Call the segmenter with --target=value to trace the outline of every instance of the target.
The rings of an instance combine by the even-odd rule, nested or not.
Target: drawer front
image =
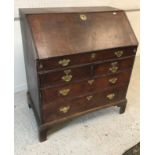
[[[72,69],[68,69],[60,71],[44,73],[45,74],[39,74],[40,82],[41,83],[41,87],[46,87],[50,85],[53,85],[68,84],[74,81],[86,78],[91,77],[93,73],[92,71],[93,71],[91,67],[92,66],[86,66],[84,67],[80,67]]]
[[[50,104],[46,105],[43,105],[43,118],[44,122],[52,121],[56,120],[82,112],[98,107],[113,103],[114,102],[124,99],[126,99],[125,98],[127,87],[121,87],[116,89],[112,89],[105,91],[101,92],[84,96],[80,98],[73,99],[71,100],[67,99],[60,102],[54,102]]]
[[[133,67],[134,59],[136,57],[130,57],[130,58],[118,60],[115,60],[107,62],[100,64],[98,64],[94,65],[94,75],[96,76],[104,74],[114,74],[121,71],[125,70],[129,68],[132,68]]]
[[[47,87],[50,85],[59,85],[72,83],[72,82],[86,79],[91,78],[96,76],[100,76],[105,74],[116,73],[125,70],[129,68],[132,68],[134,60],[134,57],[130,57],[130,58],[119,60],[112,61],[98,64],[83,66],[84,67],[80,67],[58,71],[43,73],[39,74],[40,81],[41,87]]]
[[[81,82],[76,83],[58,87],[43,89],[41,90],[42,98],[44,104],[50,104],[52,100],[53,101],[58,100],[60,101],[63,100],[67,98],[75,98],[75,97],[90,93],[91,92],[96,92],[103,91],[103,90],[111,88],[120,86],[126,84],[130,83],[129,82],[131,71],[132,70],[128,70],[114,75],[110,75],[102,77],[89,79],[90,80],[85,80]]]
[[[38,65],[38,70],[41,71],[45,71],[49,70],[58,69],[70,66],[79,65],[83,64],[90,63],[98,61],[103,61],[109,59],[114,59],[118,58],[127,57],[133,55],[135,55],[136,51],[137,50],[133,47],[125,47],[123,48],[112,49],[101,51],[91,52],[83,54],[75,55],[64,56],[62,57],[53,58],[45,60],[41,60],[39,64]]]

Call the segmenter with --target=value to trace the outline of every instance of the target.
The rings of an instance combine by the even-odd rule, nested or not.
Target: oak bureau
[[[126,96],[127,91],[133,66],[138,44],[137,40],[124,11],[108,7],[83,7],[81,8],[59,8],[25,9],[19,9],[20,16],[24,53],[26,71],[28,87],[28,91],[27,95],[28,99],[28,105],[33,109],[38,125],[40,142],[46,140],[47,136],[47,132],[51,127],[70,119],[99,109],[114,106],[118,106],[122,114],[125,110],[127,101]]]

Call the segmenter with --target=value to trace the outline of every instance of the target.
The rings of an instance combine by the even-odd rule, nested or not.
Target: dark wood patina
[[[28,99],[28,105],[33,108],[39,128],[39,135],[40,141],[46,140],[47,132],[51,127],[78,116],[103,108],[114,106],[120,107],[120,113],[124,113],[127,101],[126,95],[138,44],[137,40],[126,16],[124,11],[106,7],[91,7],[87,8],[57,8],[35,9],[20,9],[20,13],[22,36],[23,42],[25,63],[28,87],[28,91],[27,95]]]

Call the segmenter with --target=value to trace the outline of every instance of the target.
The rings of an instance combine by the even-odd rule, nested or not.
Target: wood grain
[[[23,42],[25,63],[28,87],[28,92],[27,94],[29,107],[32,107],[38,123],[40,141],[46,140],[48,129],[53,126],[64,121],[84,114],[96,110],[117,105],[120,109],[120,113],[124,113],[125,111],[127,101],[126,98],[126,94],[132,71],[132,69],[138,44],[135,35],[123,10],[118,10],[111,8],[95,7],[93,8],[65,8],[60,10],[60,8],[50,9],[20,9],[21,26]],[[113,84],[108,81],[114,78],[117,82]],[[85,20],[81,20],[80,15],[84,15]],[[65,91],[67,90],[67,95],[63,95]],[[116,52],[121,54],[116,54]]]
[[[61,56],[73,54],[93,51],[107,49],[115,47],[134,46],[138,43],[130,25],[126,22],[127,18],[123,11],[119,11],[115,14],[112,12],[104,12],[88,13],[84,13],[87,17],[87,21],[81,21],[79,13],[67,13],[39,14],[27,15],[27,19],[31,28],[38,54],[39,59],[43,59],[51,57]]]

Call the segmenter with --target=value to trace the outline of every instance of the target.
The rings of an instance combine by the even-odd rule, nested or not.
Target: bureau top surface
[[[44,59],[52,57],[62,56],[67,55],[101,50],[105,49],[121,47],[128,46],[133,46],[137,45],[137,41],[133,31],[124,12],[119,10],[113,11],[103,11],[101,10],[97,12],[86,11],[76,12],[56,12],[50,13],[46,12],[42,13],[27,13],[25,16],[28,22],[28,26],[30,27],[32,35],[36,49],[37,54],[39,59]]]

